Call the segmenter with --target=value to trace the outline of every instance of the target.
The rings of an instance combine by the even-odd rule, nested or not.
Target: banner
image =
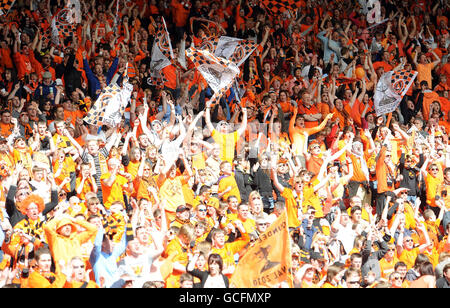
[[[192,47],[186,50],[186,55],[194,64],[197,69],[202,75],[204,77],[208,84],[215,93],[221,93],[225,89],[229,88],[235,78],[240,72],[238,67],[230,61],[222,58],[217,57],[206,50],[199,50]]]
[[[78,24],[82,22],[81,11],[81,6],[79,0],[68,0],[68,2],[66,6],[68,10],[67,17],[67,22],[69,23],[73,23]]]
[[[12,6],[14,5],[15,1],[16,0],[0,0],[0,16],[8,14]]]
[[[150,66],[151,78],[151,84],[155,84],[162,83],[163,79],[161,74],[161,70],[170,65],[174,56],[169,34],[167,30],[166,24],[164,19],[162,16],[162,22],[159,24],[155,40],[153,44],[151,58]]]
[[[123,86],[121,87],[116,84],[111,84],[104,88],[84,119],[87,123],[98,127],[103,125],[107,125],[111,127],[114,127],[120,124],[123,115],[130,99],[133,89],[133,85],[128,82],[127,72],[126,74],[125,72]]]
[[[376,86],[374,97],[374,105],[377,116],[389,113],[395,111],[417,75],[416,71],[399,70],[401,71],[389,71],[383,74],[380,78]]]
[[[301,5],[302,1],[294,0],[263,0],[262,3],[266,8],[272,15],[278,15],[283,12],[287,10],[294,10],[298,9]]]
[[[368,0],[366,5],[367,5],[368,12],[367,13],[367,22],[370,24],[377,23],[377,24],[382,22],[381,17],[381,6],[379,0]]]
[[[272,287],[282,282],[287,280],[292,287],[292,278],[290,273],[291,269],[291,258],[290,237],[288,229],[287,215],[285,210],[256,241],[240,259],[230,280],[230,286],[237,288],[257,288]]]

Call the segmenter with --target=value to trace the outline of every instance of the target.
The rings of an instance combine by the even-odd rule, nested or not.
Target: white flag
[[[417,75],[417,71],[411,71],[402,70],[398,71],[389,71],[383,74],[380,78],[376,86],[374,96],[374,105],[377,116],[392,112],[397,108],[401,101],[403,97],[406,93]]]
[[[230,87],[234,79],[240,72],[239,68],[232,62],[223,58],[220,58],[212,54],[206,50],[198,50],[192,47],[186,50],[186,56],[190,58],[198,70],[206,80],[208,84],[215,93],[218,93],[225,89]]]

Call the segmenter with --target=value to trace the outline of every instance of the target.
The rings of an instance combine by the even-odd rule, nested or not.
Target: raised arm
[[[243,107],[241,109],[243,113],[243,119],[241,124],[237,131],[237,132],[239,136],[243,135],[247,128],[247,108]]]

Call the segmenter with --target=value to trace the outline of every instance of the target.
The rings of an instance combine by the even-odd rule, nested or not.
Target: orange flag
[[[284,211],[258,239],[253,246],[248,249],[248,250],[239,261],[230,281],[231,286],[237,288],[268,288],[273,287],[282,282],[287,280],[292,288],[291,261],[290,236],[289,235],[286,210]]]

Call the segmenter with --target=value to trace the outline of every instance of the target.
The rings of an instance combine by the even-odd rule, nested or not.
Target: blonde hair
[[[261,198],[261,196],[259,192],[255,190],[253,191],[249,194],[248,200],[251,200],[255,197]]]
[[[180,228],[178,232],[178,235],[181,236],[186,236],[191,242],[194,237],[194,228],[192,225],[188,224],[183,224]]]
[[[203,242],[198,243],[196,248],[207,257],[209,254],[211,250],[212,245],[211,243],[206,241],[201,241]]]

